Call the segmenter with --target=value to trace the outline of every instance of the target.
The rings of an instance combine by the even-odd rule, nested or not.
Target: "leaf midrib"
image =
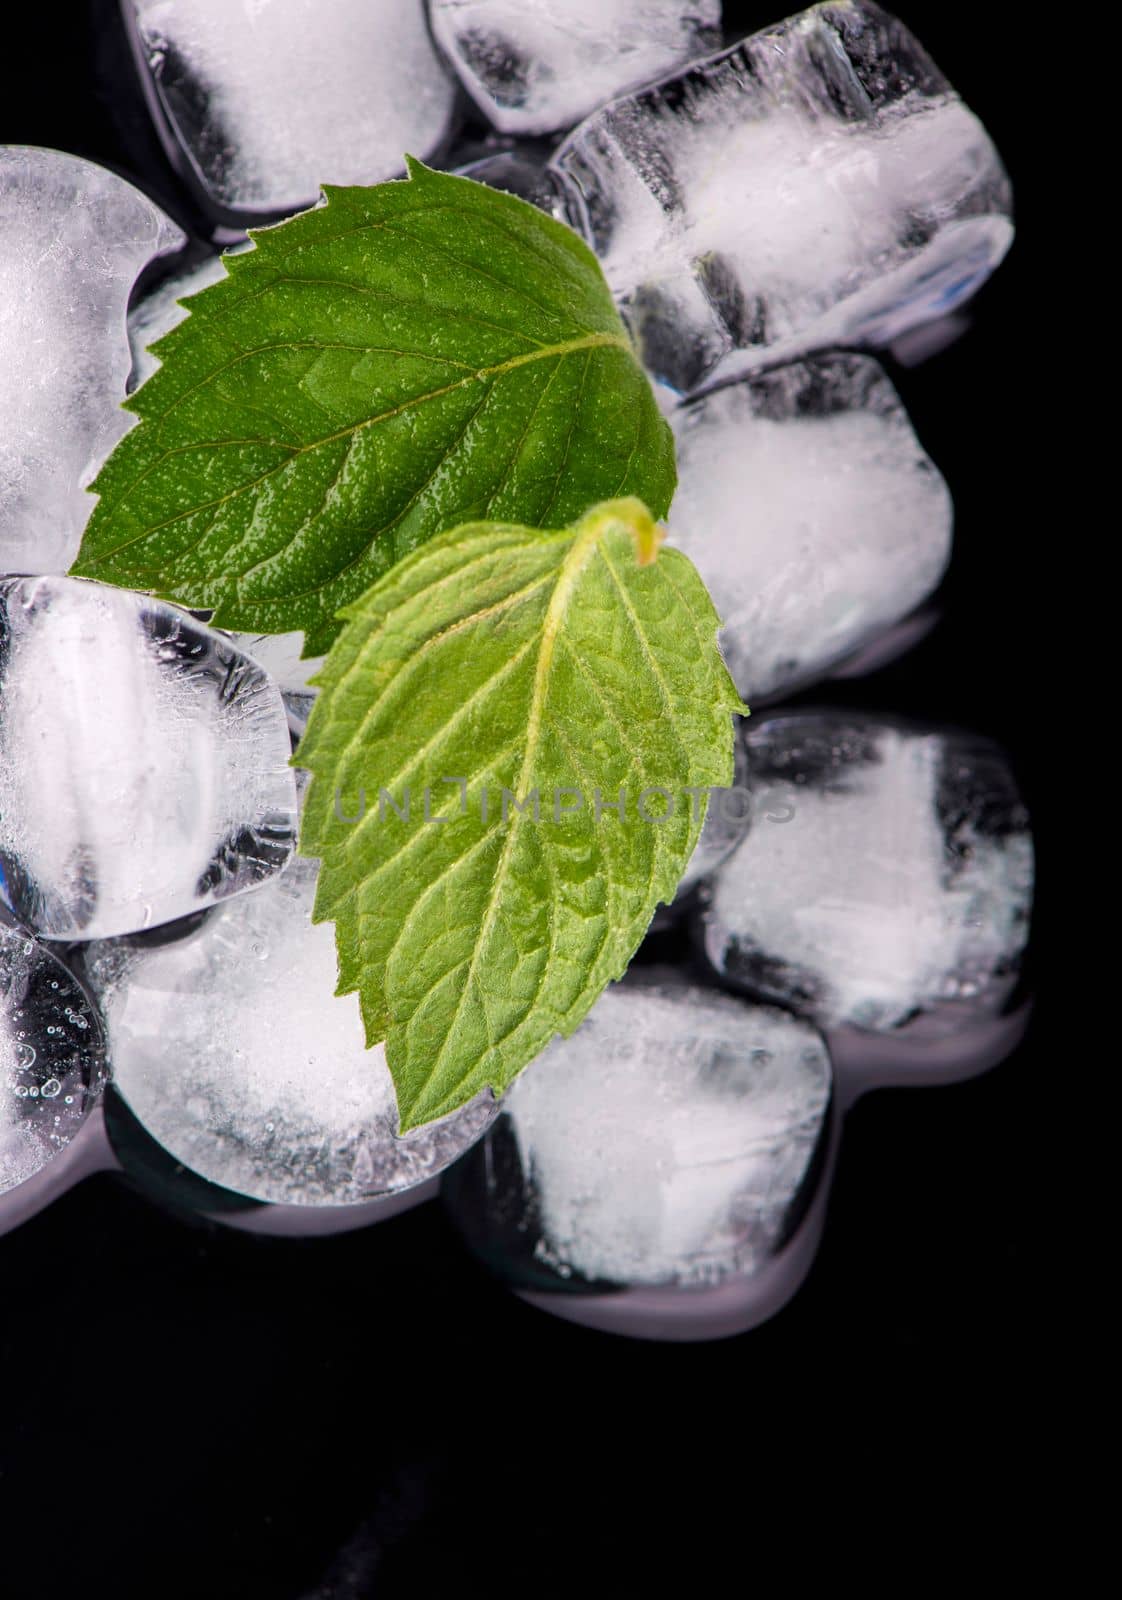
[[[514,794],[524,794],[540,740],[549,677],[561,628],[578,580],[608,529],[618,523],[614,517],[597,517],[590,520],[561,562],[554,591],[544,620],[531,695],[526,747]],[[412,1098],[417,1104],[439,1069],[459,1021],[466,998],[471,990],[479,957],[489,938],[499,908],[500,898],[499,888],[505,876],[524,813],[517,808],[494,872],[486,911],[472,953],[452,1018],[428,1071]]]
[[[240,485],[213,501],[189,507],[117,544],[109,550],[74,567],[75,573],[88,573],[94,568],[119,556],[122,552],[173,525],[184,517],[220,507],[265,482],[303,456],[344,439],[353,439],[364,429],[386,422],[413,409],[477,382],[487,382],[535,361],[564,358],[581,350],[615,347],[629,352],[630,346],[626,333],[593,332],[517,355],[488,367],[479,368],[454,382],[412,397],[385,411],[303,445],[281,447],[291,451],[287,458],[250,483]],[[217,439],[174,448],[152,461],[119,502],[122,509],[150,474],[157,470],[170,455],[198,449],[214,449],[227,442]],[[259,351],[243,352],[239,359],[247,359]],[[209,374],[207,379],[195,388],[203,388],[216,374]],[[232,362],[220,371],[228,371],[237,362]],[[180,399],[188,398],[194,389]]]

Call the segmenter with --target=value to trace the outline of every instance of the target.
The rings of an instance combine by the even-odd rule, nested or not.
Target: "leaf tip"
[[[601,503],[592,508],[582,520],[581,530],[595,538],[613,528],[619,528],[630,534],[634,545],[638,567],[647,567],[653,564],[666,537],[666,531],[655,519],[645,504],[634,495]]]
[[[402,1137],[425,1125],[426,1119],[413,1111],[403,1108],[400,1090],[397,1097],[398,1105],[398,1136]]]
[[[659,550],[666,537],[666,531],[647,514],[643,522],[634,524],[631,529],[635,544],[638,566],[643,567],[652,565],[657,558]]]
[[[98,565],[98,558],[81,546],[66,575],[71,578],[91,579],[93,569]]]

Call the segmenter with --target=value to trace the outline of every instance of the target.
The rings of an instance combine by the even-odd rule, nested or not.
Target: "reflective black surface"
[[[949,481],[957,506],[956,548],[939,629],[875,679],[812,690],[815,703],[859,704],[977,728],[1011,750],[1039,837],[1040,873],[1034,936],[1038,1002],[1027,1041],[994,1073],[959,1086],[869,1095],[850,1113],[822,1247],[802,1292],[775,1320],[740,1338],[697,1347],[638,1344],[564,1324],[518,1301],[480,1271],[434,1204],[361,1234],[311,1241],[263,1239],[171,1217],[109,1175],[94,1177],[0,1243],[0,1587],[7,1600],[204,1596],[209,1600],[627,1593],[687,1593],[885,1581],[900,1595],[947,1562],[956,1592],[970,1581],[1009,1585],[1019,1556],[1037,1557],[1053,1526],[1055,1481],[1067,1459],[1048,1443],[1049,1419],[1069,1379],[1050,1322],[1068,1239],[1065,1162],[1077,1151],[1061,1128],[1072,1079],[1102,1068],[1075,1051],[1052,974],[1057,946],[1079,937],[1059,916],[1058,819],[1082,781],[1057,760],[1065,730],[1044,699],[1072,648],[1053,553],[1092,548],[1048,503],[1047,474],[1065,407],[1056,366],[1060,306],[1079,293],[1078,253],[1054,281],[1041,267],[1048,236],[1071,225],[1048,160],[1057,122],[1077,114],[1063,46],[1009,8],[899,2],[897,8],[990,129],[1014,176],[1020,233],[1012,255],[977,301],[969,334],[922,366],[892,372],[922,441]],[[135,175],[181,222],[193,220],[131,86],[114,0],[75,0],[67,7],[25,7],[1,57],[0,139],[69,148]],[[760,25],[780,14],[776,5],[736,8]]]

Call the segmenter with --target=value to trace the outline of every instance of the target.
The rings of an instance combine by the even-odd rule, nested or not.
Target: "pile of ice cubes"
[[[424,1195],[451,1164],[450,1205],[469,1242],[520,1291],[585,1322],[672,1337],[726,1332],[758,1320],[790,1293],[813,1253],[844,1107],[865,1084],[965,1074],[999,1057],[1016,1036],[1033,881],[1031,833],[1004,756],[985,739],[858,712],[771,712],[741,727],[734,788],[717,798],[677,900],[658,920],[692,939],[694,956],[668,969],[639,961],[569,1041],[556,1041],[498,1106],[489,1093],[445,1121],[401,1138],[384,1053],[366,1050],[355,996],[336,998],[332,929],[311,923],[315,866],[294,856],[299,796],[291,758],[315,695],[300,638],[229,637],[174,606],[66,576],[91,506],[87,485],[131,420],[119,403],[159,365],[151,348],[224,271],[218,248],[249,249],[245,229],[315,204],[321,183],[374,183],[402,175],[404,151],[521,196],[579,231],[596,252],[677,440],[680,482],[668,524],[714,593],[728,666],[753,707],[878,657],[917,633],[951,554],[951,498],[878,358],[933,343],[1011,243],[1010,186],[988,134],[906,28],[868,0],[821,5],[741,39],[712,0],[167,0],[125,0],[138,81],[182,189],[178,222],[124,178],[65,152],[0,148],[0,386],[0,795],[0,1195],[26,1193],[108,1104],[117,1162],[144,1146],[216,1214],[242,1204],[270,1217],[370,1215],[395,1196]]]

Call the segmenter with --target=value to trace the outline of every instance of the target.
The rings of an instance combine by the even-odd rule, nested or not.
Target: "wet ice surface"
[[[56,151],[0,146],[0,383],[3,395],[4,428],[0,440],[0,569],[9,572],[65,571],[77,553],[80,536],[94,503],[84,487],[131,421],[120,409],[130,368],[125,327],[126,307],[136,278],[151,260],[181,247],[185,236],[158,207],[123,179],[90,162]]]
[[[680,389],[813,349],[858,342],[882,344],[964,302],[1000,261],[1012,239],[1010,185],[985,130],[903,26],[863,0],[844,0],[804,12],[658,85],[593,113],[561,147],[554,166],[570,189],[573,206],[640,341],[648,367]]]
[[[170,921],[255,884],[281,867],[294,845],[296,795],[285,710],[276,684],[225,640],[177,609],[121,590],[80,580],[48,577],[0,580],[0,859],[8,902],[27,925],[49,938],[80,939],[124,933]]]
[[[69,1143],[83,1121],[90,1099],[101,1083],[100,1032],[94,1011],[72,975],[53,955],[25,934],[0,924],[0,1194],[31,1177]]]
[[[678,448],[679,487],[668,518],[673,540],[699,567],[722,619],[721,646],[738,689],[750,704],[811,681],[907,615],[937,587],[950,555],[952,507],[945,483],[919,444],[890,381],[874,360],[855,356],[836,356],[785,367],[716,391],[670,415]]]
[[[631,1284],[705,1284],[759,1267],[781,1242],[824,1124],[831,1091],[830,1058],[815,1030],[773,1008],[757,1007],[716,991],[691,987],[671,970],[656,969],[656,980],[635,975],[604,993],[572,1039],[556,1042],[521,1076],[504,1101],[540,1234],[536,1259],[561,1275]]]
[[[1027,817],[1005,759],[991,742],[963,734],[921,732],[852,713],[774,714],[747,732],[749,786],[787,801],[773,824],[753,825],[708,885],[709,904],[703,915],[705,950],[719,973],[754,995],[798,1008],[828,1029],[844,1025],[885,1033],[923,1014],[940,1012],[944,1025],[965,1024],[1001,1008],[1014,986],[1027,936],[1033,884],[1033,852]]]
[[[401,173],[405,151],[427,159],[446,138],[456,92],[432,45],[421,0],[324,0],[313,7],[299,0],[132,0],[143,46],[178,139],[212,201],[229,210],[265,213],[291,210],[314,203],[320,184],[373,184]]]
[[[429,0],[434,36],[486,117],[500,130],[513,133],[546,133],[573,125],[603,102],[667,72],[720,44],[721,0]]]
[[[396,1101],[382,1046],[366,1050],[357,995],[336,996],[337,970],[333,926],[311,923],[316,865],[296,857],[286,871],[264,886],[215,910],[195,933],[157,948],[140,949],[123,942],[96,943],[86,955],[90,981],[102,1000],[108,1033],[111,1075],[115,1086],[146,1130],[189,1169],[217,1185],[259,1200],[299,1204],[344,1204],[406,1189],[437,1175],[482,1133],[497,1111],[489,1091],[450,1117],[398,1139]]]

